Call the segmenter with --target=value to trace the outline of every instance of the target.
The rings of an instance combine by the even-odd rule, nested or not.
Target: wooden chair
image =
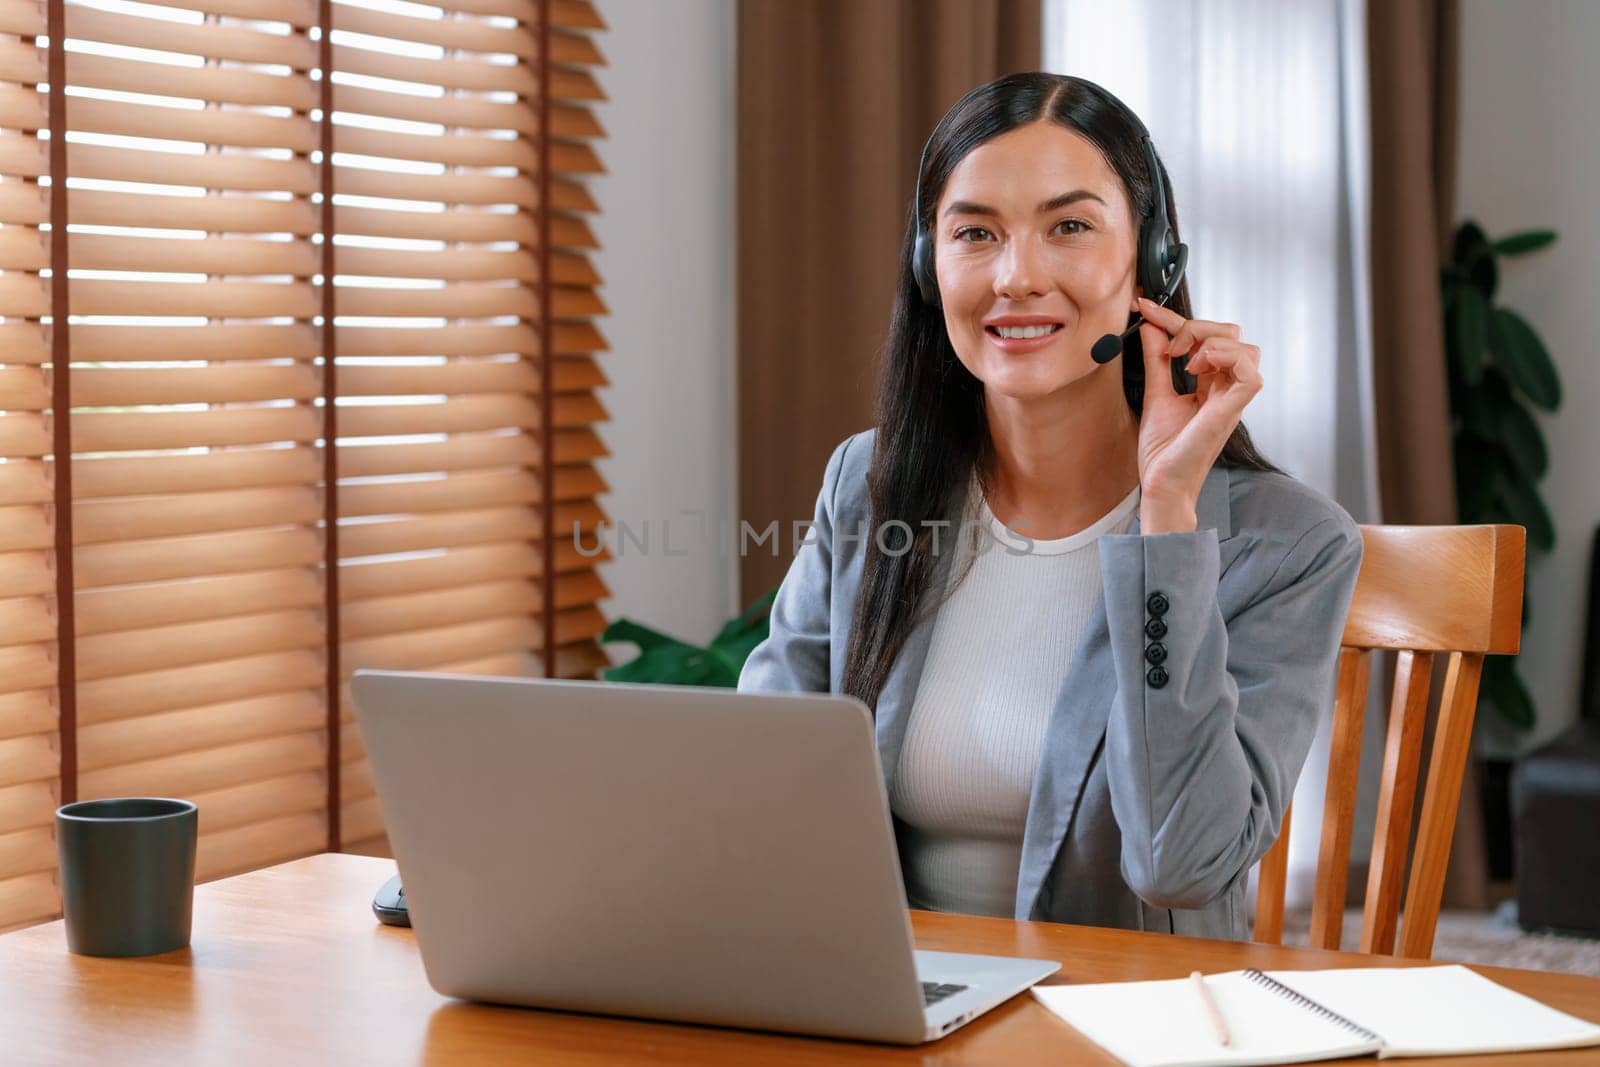
[[[1313,899],[1310,946],[1337,949],[1341,939],[1371,653],[1375,649],[1395,650],[1396,666],[1359,951],[1430,959],[1485,654],[1513,654],[1519,650],[1524,583],[1525,529],[1518,525],[1422,527],[1363,526],[1364,554],[1340,649],[1324,814]],[[1281,835],[1260,863],[1254,940],[1280,944],[1291,812],[1286,812]],[[1395,940],[1434,661],[1439,654],[1448,656],[1397,950]]]

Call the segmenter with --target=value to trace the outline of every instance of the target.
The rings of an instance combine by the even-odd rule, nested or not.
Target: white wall
[[[597,466],[612,490],[599,501],[611,518],[650,536],[647,554],[625,543],[622,556],[600,569],[614,596],[602,606],[609,618],[627,617],[703,644],[735,608],[737,560],[718,554],[713,536],[700,543],[689,512],[703,512],[714,524],[730,521],[737,481],[734,396],[735,28],[733,0],[677,0],[673,3],[599,0],[597,7],[610,29],[596,38],[610,65],[597,75],[610,99],[596,112],[608,135],[599,148],[609,173],[589,185],[602,211],[594,225],[601,249],[594,259],[611,314],[598,321],[612,348],[601,361],[613,385],[599,393],[613,420],[600,431],[612,455]],[[672,550],[685,555],[666,556],[662,544],[663,522],[669,523]],[[632,657],[631,644],[608,647],[614,661]]]
[[[1523,635],[1522,670],[1539,710],[1539,728],[1532,739],[1515,738],[1495,728],[1490,713],[1485,740],[1498,751],[1525,748],[1558,732],[1577,717],[1591,542],[1600,513],[1600,478],[1593,463],[1600,454],[1600,421],[1593,413],[1600,396],[1600,358],[1596,354],[1592,309],[1600,262],[1600,213],[1594,209],[1595,176],[1600,166],[1592,102],[1600,95],[1600,69],[1592,60],[1600,35],[1600,5],[1589,0],[1541,0],[1537,3],[1467,0],[1462,5],[1462,31],[1458,216],[1476,218],[1492,238],[1523,228],[1553,227],[1561,236],[1554,247],[1524,259],[1505,261],[1498,299],[1524,315],[1545,340],[1564,383],[1563,405],[1554,416],[1537,415],[1551,452],[1551,469],[1540,486],[1558,531],[1555,551],[1529,569],[1530,626]]]

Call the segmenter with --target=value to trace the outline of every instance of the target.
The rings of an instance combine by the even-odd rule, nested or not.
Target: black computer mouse
[[[372,909],[375,916],[383,923],[389,925],[409,927],[411,924],[400,876],[396,874],[383,884],[373,898]]]

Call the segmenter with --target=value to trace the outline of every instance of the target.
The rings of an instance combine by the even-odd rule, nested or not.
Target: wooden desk
[[[256,1064],[542,1063],[813,1064],[865,1063],[1113,1065],[1117,1062],[1023,995],[948,1038],[914,1049],[460,1003],[441,997],[427,986],[411,931],[380,926],[370,917],[369,898],[394,867],[389,861],[346,855],[321,855],[198,887],[191,949],[145,959],[109,960],[70,955],[59,922],[0,936],[0,1064]],[[1194,967],[1210,972],[1242,968],[1372,966],[1374,957],[1048,924],[914,913],[918,944],[925,948],[1059,959],[1065,964],[1058,980],[1096,981],[1184,976]],[[1563,1010],[1600,1023],[1600,979],[1483,967],[1485,975]],[[1589,1049],[1515,1056],[1405,1062],[1568,1067],[1600,1061],[1600,1051]]]

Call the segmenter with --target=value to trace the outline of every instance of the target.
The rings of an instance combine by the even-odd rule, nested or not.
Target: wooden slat
[[[309,528],[233,532],[81,547],[75,552],[75,580],[78,588],[171,580],[315,564],[323,558],[320,538]]]
[[[113,316],[309,317],[318,299],[310,283],[283,283],[220,281],[186,283],[73,279],[69,284],[75,314]],[[34,317],[50,313],[46,280],[30,274],[0,274],[0,314]]]
[[[51,734],[36,734],[0,741],[0,782],[12,785],[51,779],[58,773],[59,757],[56,739]]]
[[[89,771],[150,761],[191,751],[222,747],[260,739],[316,731],[324,723],[325,709],[322,697],[307,690],[117,720],[83,727],[79,735],[79,770]]]
[[[77,501],[75,508],[73,535],[75,544],[85,545],[299,523],[314,525],[323,514],[322,494],[311,487],[295,487],[243,489],[161,496]]]
[[[317,0],[163,0],[162,6],[259,22],[286,22],[296,27],[316,25],[317,13]]]
[[[73,359],[84,362],[229,360],[284,359],[307,360],[320,353],[313,329],[305,324],[283,325],[211,324],[191,327],[74,325],[72,329]]]
[[[372,598],[347,604],[340,613],[341,640],[351,640],[510,616],[529,616],[538,614],[539,600],[536,587],[527,581],[503,581],[472,585],[464,584],[456,588],[391,597]]]
[[[445,363],[402,365],[340,365],[338,376],[341,394],[347,396],[410,395],[459,395],[479,393],[502,393],[535,392],[539,384],[538,374],[532,364],[524,359],[509,360],[455,360]]]
[[[43,456],[51,452],[52,445],[46,419],[40,413],[0,414],[0,455],[22,458]]]
[[[439,251],[399,251],[347,247],[339,251],[339,269],[344,275],[438,279],[448,281],[487,281],[514,280],[536,285],[539,279],[539,268],[535,256],[530,251],[500,251],[476,249],[454,249]],[[602,280],[586,257],[574,252],[552,252],[551,276],[555,284],[570,286],[596,286]]]
[[[86,682],[79,685],[79,721],[82,726],[140,715],[228,702],[277,693],[317,689],[325,680],[325,667],[322,655],[304,651],[292,651],[151,672],[101,681]]]
[[[345,4],[335,4],[333,8],[333,29],[402,41],[437,45],[450,50],[514,55],[530,60],[536,58],[537,50],[531,31],[523,26],[501,26],[475,19],[434,19],[387,13]]]
[[[538,156],[531,143],[524,139],[497,137],[476,133],[447,132],[439,134],[408,133],[336,124],[333,130],[335,152],[383,158],[430,162],[463,167],[514,167],[532,172],[538,168]],[[568,149],[565,161],[573,166],[580,157],[573,147]],[[552,166],[560,165],[552,157]],[[565,172],[571,166],[560,166]]]
[[[74,460],[73,493],[78,500],[100,497],[199,492],[216,489],[315,484],[321,473],[320,450],[310,446],[224,449],[203,453],[182,453],[157,456],[80,458]]]
[[[1311,947],[1338,949],[1341,942],[1361,750],[1361,739],[1365,716],[1371,653],[1346,646],[1340,649],[1338,664],[1334,715],[1331,731],[1328,779],[1325,787],[1324,809],[1310,929]]]
[[[539,515],[531,508],[509,507],[467,511],[367,523],[345,524],[341,530],[341,544],[344,558],[350,558],[508,541],[538,539],[541,535]],[[592,526],[605,517],[593,504],[559,504],[554,510],[555,525],[564,544],[570,548],[572,527],[575,522],[593,539]]]
[[[530,508],[513,507],[345,526],[341,530],[340,540],[343,559],[450,547],[530,540],[538,535],[538,518]]]
[[[326,843],[326,821],[321,814],[299,814],[245,825],[202,837],[196,858],[196,876],[198,881],[206,881],[312,854],[324,850]]]
[[[36,873],[16,878],[0,878],[0,931],[35,921],[42,921],[60,914],[55,877],[53,873]]]
[[[0,871],[4,871],[9,878],[52,870],[56,862],[56,847],[53,830],[49,826],[18,831],[0,835]]]
[[[53,491],[48,476],[46,463],[38,459],[12,460],[0,465],[0,506],[8,507],[23,504],[40,504],[50,502],[53,498]]]
[[[319,811],[327,801],[323,774],[313,771],[303,771],[279,777],[193,794],[191,798],[200,809],[201,834],[214,835],[233,828],[291,814]]]
[[[529,648],[539,642],[539,628],[532,618],[522,617],[469,623],[412,631],[403,634],[346,641],[342,655],[346,668],[353,671],[366,668],[398,670],[425,669],[432,665],[473,656]]]
[[[152,77],[159,76],[160,95],[248,106],[286,106],[304,112],[317,106],[317,85],[303,74],[282,74],[214,65],[191,67],[69,51],[66,58],[68,80],[73,86],[145,93],[152,92]],[[47,81],[43,68],[43,49],[28,49],[39,52],[37,76],[20,78],[25,83]],[[14,66],[0,62],[0,69],[26,71],[26,57],[18,53]]]
[[[1397,654],[1394,687],[1364,913],[1360,952],[1391,954],[1393,950],[1419,764],[1422,735],[1427,712],[1433,653],[1402,650]]]
[[[1420,959],[1430,959],[1461,789],[1465,763],[1470,745],[1483,661],[1481,653],[1454,653],[1449,658],[1428,772],[1416,843],[1413,853],[1398,955]]]
[[[0,646],[52,640],[55,635],[55,619],[46,598],[42,596],[23,596],[0,599]],[[4,703],[0,703],[0,722],[4,722],[5,714]]]
[[[540,492],[539,482],[534,473],[525,469],[459,473],[446,476],[344,486],[340,491],[340,518],[463,510],[536,502]]]
[[[313,731],[214,748],[195,750],[153,760],[86,771],[81,775],[80,792],[85,799],[132,795],[180,796],[321,767],[326,754],[319,734]]]
[[[540,555],[532,545],[518,542],[460,548],[426,557],[357,564],[341,564],[340,593],[344,612],[355,610],[352,601],[451,588],[490,580],[533,577],[540,571]]]
[[[336,112],[435,124],[453,128],[513,131],[534,139],[538,134],[539,112],[522,101],[504,101],[465,95],[426,97],[341,84],[336,80],[332,90]],[[606,132],[589,107],[552,104],[552,135],[562,139],[603,138]]]
[[[0,552],[0,588],[12,595],[30,595],[51,593],[55,587],[54,571],[44,552],[30,551],[26,552]]]
[[[57,784],[53,779],[0,787],[0,832],[10,832],[31,827],[47,826],[53,823],[53,814],[60,801],[56,788]]]
[[[533,465],[539,461],[536,446],[531,437],[520,432],[449,437],[443,440],[410,444],[340,445],[339,472],[349,478],[446,471],[491,467]]]
[[[320,612],[301,609],[248,615],[84,637],[77,641],[77,676],[81,682],[127,676],[178,667],[304,649],[319,649],[326,644]]]
[[[441,402],[421,404],[355,406],[340,408],[339,429],[341,438],[411,434],[476,432],[505,428],[535,428],[538,424],[538,407],[529,397],[515,394],[486,394],[475,396],[453,398]]]
[[[312,204],[306,199],[275,200],[241,192],[192,196],[72,189],[71,201],[73,218],[76,224],[190,230],[196,229],[242,233],[277,232],[307,235],[318,229]],[[48,222],[48,188],[31,183],[0,183],[0,223],[39,224]],[[74,345],[74,355],[81,358]]]
[[[308,196],[316,190],[316,171],[308,159],[280,160],[234,154],[171,152],[76,143],[68,151],[68,172],[70,177],[250,191],[284,190]],[[47,143],[18,133],[0,134],[0,172],[16,177],[39,177],[48,175]]]
[[[305,115],[280,116],[254,111],[215,107],[203,108],[142,104],[72,96],[68,106],[68,119],[73,131],[257,148],[285,147],[304,154],[317,146],[316,128]],[[28,130],[49,129],[47,98],[29,87],[0,84],[0,127]],[[150,74],[159,79],[161,67],[150,70]]]
[[[57,727],[57,707],[54,688],[8,693],[0,697],[0,739],[36,734],[53,733]]]
[[[52,648],[43,644],[34,644],[0,648],[0,694],[41,688],[56,684],[56,665]],[[16,780],[8,778],[3,771],[3,759],[0,759],[0,782]]]
[[[377,796],[370,796],[344,805],[342,815],[342,824],[353,839],[361,840],[377,836],[382,833],[384,826]]]
[[[73,415],[74,446],[85,452],[140,451],[204,446],[215,447],[283,442],[309,442],[317,439],[321,430],[319,413],[309,406],[218,409],[198,411],[78,412]]]
[[[54,527],[41,507],[34,505],[0,508],[0,552],[50,548],[54,543]]]
[[[75,618],[77,634],[84,636],[225,618],[242,614],[321,606],[325,593],[319,576],[310,568],[292,568],[227,575],[212,575],[181,581],[77,591]]]
[[[308,242],[262,240],[241,238],[168,239],[69,233],[69,260],[75,269],[203,273],[237,275],[294,275],[308,278],[319,270],[317,250]],[[48,235],[37,230],[10,226],[0,231],[0,269],[41,271],[49,267]]]
[[[66,11],[67,37],[169,52],[174,52],[262,65],[285,65],[301,71],[316,67],[316,45],[303,34],[278,35],[232,25],[179,23],[168,20],[114,13],[69,4]],[[11,32],[8,19],[0,19],[0,29]]]
[[[73,401],[79,407],[259,402],[280,399],[308,400],[321,395],[320,375],[310,365],[240,365],[221,363],[203,367],[118,368],[86,367],[72,371]]]

